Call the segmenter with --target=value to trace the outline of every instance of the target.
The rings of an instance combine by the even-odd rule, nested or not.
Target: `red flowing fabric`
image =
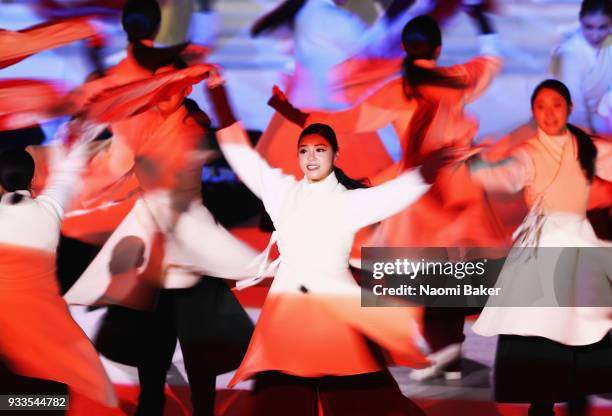
[[[91,100],[85,110],[85,114],[88,119],[101,123],[115,122],[141,113],[160,102],[201,81],[208,76],[211,66],[204,64],[199,64],[184,69],[161,73],[152,77],[105,90]]]
[[[129,54],[127,59],[111,70],[109,76],[84,85],[75,95],[85,107],[86,117],[101,123],[112,122],[113,138],[106,148],[96,154],[90,162],[83,176],[83,188],[70,205],[62,230],[63,234],[88,242],[101,244],[123,219],[132,207],[141,188],[172,188],[182,181],[189,167],[186,153],[195,149],[203,134],[202,128],[196,124],[183,108],[165,119],[156,111],[147,111],[160,102],[202,80],[207,76],[210,66],[202,64],[153,76],[138,66]],[[44,163],[45,156],[32,149],[31,153],[38,155],[34,189],[42,189],[45,180]],[[135,169],[135,159],[147,159],[148,164],[155,172]]]
[[[373,341],[389,353],[394,363],[415,368],[426,366],[429,362],[414,343],[417,322],[422,312],[420,308],[396,307],[362,308],[360,302],[360,297],[312,295],[271,294],[267,298],[245,357],[229,385],[233,385],[262,371],[277,370],[290,374],[305,377],[318,377],[328,375],[351,375],[379,371],[385,367],[372,352],[371,345],[365,338]]]
[[[0,343],[0,357],[14,373],[30,377],[52,380],[66,384],[76,392],[87,396],[108,406],[117,406],[117,401],[112,384],[107,376],[95,350],[88,338],[72,318],[66,304],[61,297],[55,278],[55,255],[47,252],[8,245],[0,244],[2,255],[0,262]]]
[[[0,130],[11,130],[28,127],[36,124],[42,119],[54,117],[68,113],[70,109],[69,103],[65,99],[65,88],[58,82],[20,79],[0,80]]]
[[[75,41],[92,37],[97,35],[97,33],[86,17],[79,17],[59,21],[46,23],[38,25],[19,31],[0,30],[0,69],[14,64],[36,53],[62,46]]]

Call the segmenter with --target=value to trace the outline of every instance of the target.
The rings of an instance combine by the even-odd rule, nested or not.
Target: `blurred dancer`
[[[59,230],[64,211],[77,185],[79,174],[87,160],[86,145],[100,130],[90,127],[74,145],[65,158],[55,161],[47,186],[38,197],[32,198],[30,192],[31,181],[34,171],[34,160],[24,150],[7,150],[0,155],[0,243],[3,255],[0,264],[1,286],[0,295],[2,307],[0,315],[0,362],[14,373],[28,377],[51,380],[68,385],[73,391],[87,396],[108,406],[118,406],[113,388],[91,343],[72,318],[66,304],[60,296],[55,276],[55,253],[59,237]],[[4,372],[1,376],[3,394],[15,393],[32,394],[27,387],[19,387],[25,380],[12,378]],[[61,152],[61,144],[56,144],[55,152]]]
[[[150,80],[140,81],[112,90],[108,99],[100,102],[94,101],[88,115],[123,117],[121,111],[138,112],[147,107],[146,97],[156,97],[147,111],[113,124],[116,140],[121,140],[134,152],[132,161],[140,189],[136,203],[77,282],[66,294],[67,301],[85,304],[103,304],[107,301],[119,306],[110,306],[97,338],[97,344],[103,354],[114,360],[137,367],[141,387],[137,415],[163,415],[165,397],[164,387],[178,335],[185,360],[195,415],[213,415],[216,376],[236,368],[245,350],[252,331],[252,323],[223,282],[201,282],[201,274],[234,278],[256,275],[258,253],[235,238],[217,222],[202,203],[200,191],[202,166],[208,153],[206,134],[210,125],[208,118],[193,101],[184,99],[190,90],[189,84],[175,88],[163,80],[176,74],[180,81],[181,69],[167,67],[151,68],[156,74]],[[107,102],[120,102],[119,109],[107,106]],[[201,65],[182,70],[198,72]],[[200,322],[203,316],[216,322]],[[130,249],[117,250],[129,242]],[[157,85],[159,89],[151,92],[150,85]],[[178,91],[169,96],[163,91]],[[185,64],[178,60],[176,65],[181,67]],[[198,82],[201,78],[196,77],[191,82]],[[144,99],[137,98],[144,91]]]
[[[357,15],[342,7],[346,0],[329,1],[325,0],[290,0],[284,2],[272,11],[257,21],[252,29],[253,36],[290,30],[294,40],[295,70],[289,81],[287,93],[291,101],[301,108],[312,110],[337,110],[345,108],[354,102],[355,98],[349,98],[331,90],[333,83],[332,71],[334,67],[363,49],[374,35],[384,33],[393,19],[382,18],[370,29]],[[370,177],[393,162],[376,132],[369,131],[357,136],[358,143],[345,134],[339,135],[339,144],[344,149],[337,164],[356,177]],[[288,122],[278,115],[274,115],[257,145],[257,149],[271,165],[278,167],[298,178],[301,174],[298,166],[292,157],[293,151],[292,145],[286,142],[285,138],[299,136],[300,129]]]
[[[355,107],[341,112],[308,114],[292,108],[282,96],[273,97],[272,104],[298,124],[318,122],[328,123],[341,133],[371,131],[391,122],[401,140],[404,156],[402,163],[391,167],[374,179],[374,183],[381,183],[397,175],[400,166],[416,166],[431,153],[449,145],[458,149],[470,147],[478,128],[478,123],[464,113],[464,106],[479,97],[501,68],[502,61],[498,54],[496,36],[481,4],[473,7],[470,12],[482,32],[480,39],[482,55],[466,63],[447,67],[435,66],[441,50],[441,32],[435,20],[428,16],[419,16],[407,23],[403,31],[402,40],[406,55],[403,64],[403,76],[390,81]],[[362,246],[387,246],[469,248],[504,247],[510,244],[509,236],[502,228],[478,184],[471,179],[467,167],[443,169],[430,191],[412,205],[398,214],[384,220],[374,233],[362,233],[356,238],[355,252]],[[463,327],[466,310],[449,310],[441,308],[427,308],[424,321],[425,337],[432,350],[431,360],[434,364],[429,368],[413,371],[411,377],[419,380],[438,376],[444,372],[447,378],[461,378],[460,365],[461,345],[464,340]],[[469,255],[473,258],[497,254],[477,251]],[[458,253],[450,250],[449,255],[457,257]]]
[[[580,30],[575,33],[558,46],[553,55],[551,65],[551,71],[554,76],[567,85],[573,97],[573,109],[569,120],[578,126],[588,129],[594,133],[603,133],[612,134],[612,114],[607,119],[598,114],[598,109],[607,95],[611,97],[612,79],[612,4],[607,0],[584,0],[581,5],[579,16],[580,22]]]

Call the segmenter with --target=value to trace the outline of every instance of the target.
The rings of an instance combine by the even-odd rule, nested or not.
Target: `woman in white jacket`
[[[498,279],[499,296],[491,297],[473,328],[476,333],[486,336],[500,335],[495,366],[495,392],[497,401],[531,403],[530,415],[553,415],[554,402],[584,403],[583,396],[611,391],[609,381],[612,374],[612,344],[609,331],[612,327],[612,263],[609,256],[612,245],[597,238],[586,216],[586,212],[592,180],[596,175],[606,180],[612,179],[612,142],[593,138],[567,122],[572,103],[568,87],[556,80],[546,80],[537,87],[532,96],[532,111],[538,127],[537,134],[516,148],[509,159],[494,167],[477,161],[472,163],[473,175],[488,189],[516,192],[525,188],[526,202],[532,209],[515,234],[515,242]]]
[[[251,146],[242,127],[233,117],[221,83],[213,80],[210,91],[223,128],[217,133],[218,141],[227,160],[247,186],[260,198],[276,229],[271,242],[277,241],[280,257],[274,263],[278,268],[246,355],[230,385],[259,374],[255,393],[257,414],[315,414],[318,402],[324,414],[423,414],[402,395],[384,365],[370,349],[368,339],[386,349],[397,363],[415,367],[424,366],[426,361],[414,342],[418,309],[408,307],[360,308],[361,290],[348,269],[349,256],[355,233],[361,228],[394,214],[420,197],[429,187],[416,171],[408,171],[381,186],[364,189],[364,185],[347,177],[334,163],[338,149],[334,132],[328,125],[314,124],[303,130],[298,141],[298,160],[305,177],[301,181],[268,165]],[[431,164],[437,172],[438,161]]]

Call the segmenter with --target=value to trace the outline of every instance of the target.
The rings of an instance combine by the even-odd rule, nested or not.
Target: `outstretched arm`
[[[534,181],[535,171],[531,157],[523,150],[519,149],[510,157],[494,163],[485,162],[478,154],[468,161],[470,171],[474,179],[482,184],[485,189],[493,191],[499,191],[511,193],[517,192]]]
[[[430,154],[419,168],[407,171],[396,178],[374,187],[349,191],[347,200],[349,204],[348,211],[353,212],[350,218],[351,225],[359,228],[380,221],[401,211],[420,198],[423,194],[429,190],[430,186],[435,180],[441,168],[451,160],[451,155],[448,149],[444,148]]]
[[[262,200],[270,216],[274,219],[278,213],[286,189],[296,181],[292,176],[283,174],[281,170],[273,168],[255,151],[242,125],[234,117],[222,80],[213,77],[208,89],[221,126],[216,135],[220,148],[231,167],[245,184],[256,196]]]
[[[87,161],[89,143],[92,141],[104,130],[105,126],[76,120],[68,124],[66,129],[60,129],[59,135],[69,134],[77,137],[67,152],[64,151],[64,146],[57,137],[52,151],[51,171],[46,186],[37,200],[45,202],[47,207],[59,218],[63,217],[64,210],[75,193],[81,172]]]

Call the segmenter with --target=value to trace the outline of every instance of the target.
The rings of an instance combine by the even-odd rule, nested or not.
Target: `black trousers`
[[[166,379],[178,338],[184,358],[185,367],[191,391],[192,404],[195,416],[212,416],[214,412],[215,386],[216,376],[237,368],[248,346],[254,326],[223,280],[204,277],[196,286],[186,289],[161,290],[156,309],[151,312],[142,312],[116,306],[110,307],[96,339],[96,346],[101,353],[112,360],[138,368],[140,388],[139,402],[136,414],[149,416],[162,415],[165,399],[164,391]]]
[[[273,371],[258,374],[253,394],[254,400],[253,416],[279,416],[283,415],[302,416],[317,416],[319,403],[325,416],[337,415],[366,416],[374,415],[381,416],[402,416],[406,415],[425,416],[424,412],[409,399],[402,394],[397,384],[389,372],[385,371],[347,376],[329,376],[314,378],[304,378]]]
[[[482,312],[482,307],[425,307],[423,327],[424,327],[424,337],[433,352],[438,351],[452,344],[463,343],[465,339],[464,330],[465,316],[476,314]],[[505,257],[500,259],[487,259],[486,275],[483,278],[486,282],[487,287],[493,287],[505,261]]]

